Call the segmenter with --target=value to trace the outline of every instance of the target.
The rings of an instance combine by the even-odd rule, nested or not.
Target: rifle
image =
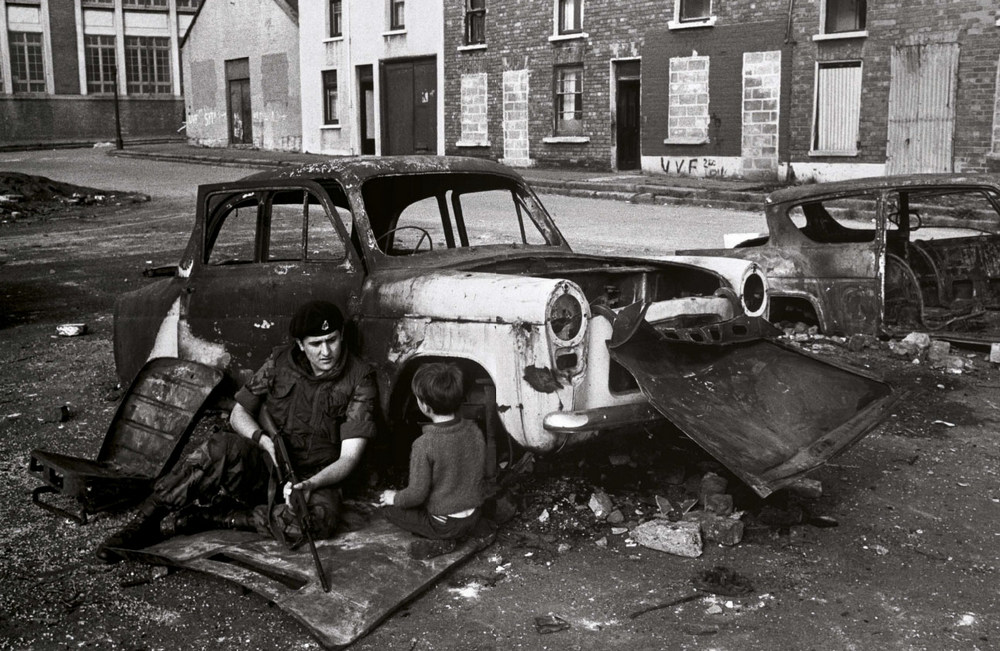
[[[294,486],[299,480],[287,450],[283,432],[279,429],[264,405],[260,410],[259,419],[261,425],[271,438],[274,443],[279,485],[283,486],[286,482]],[[293,489],[290,496],[291,509],[308,545],[324,592],[330,592],[330,585],[323,569],[311,531],[311,517],[307,502],[301,491]]]

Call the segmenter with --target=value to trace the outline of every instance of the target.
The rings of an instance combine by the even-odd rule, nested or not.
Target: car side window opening
[[[206,241],[204,262],[212,266],[253,263],[256,259],[257,241],[256,237],[259,208],[259,198],[257,193],[251,192],[229,197],[209,197],[210,217],[206,225]]]
[[[347,257],[344,244],[331,219],[317,196],[306,190],[295,189],[275,192],[270,196],[268,216],[269,229],[261,259],[269,261],[339,261]]]
[[[336,208],[338,215],[329,215],[317,196],[308,190],[292,189],[267,192],[249,192],[234,196],[209,199],[210,218],[206,226],[206,263],[213,266],[240,264],[268,261],[342,261],[346,256],[345,244],[332,219],[350,220],[350,213],[344,208]]]
[[[793,206],[788,212],[788,216],[801,233],[814,242],[825,243],[857,243],[874,242],[877,234],[875,220],[878,203],[876,195],[857,195],[809,202]]]
[[[368,214],[379,248],[388,255],[394,256],[419,254],[438,249],[495,245],[545,245],[551,242],[533,212],[534,203],[507,182],[499,185],[495,179],[483,179],[473,176],[463,178],[451,175],[438,179],[433,176],[421,177],[423,184],[412,186],[412,178],[388,177],[369,181],[363,192]]]

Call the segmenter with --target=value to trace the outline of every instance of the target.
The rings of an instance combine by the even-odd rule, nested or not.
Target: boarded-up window
[[[856,154],[858,149],[862,70],[860,61],[824,63],[818,64],[817,69],[812,154]]]
[[[825,0],[824,26],[823,33],[834,33],[866,30],[866,0]]]
[[[487,73],[471,73],[462,75],[461,82],[461,143],[468,145],[483,145],[488,144],[488,116]]]
[[[690,57],[674,57],[669,60],[668,140],[692,144],[708,143],[709,112],[709,56],[692,56]]]

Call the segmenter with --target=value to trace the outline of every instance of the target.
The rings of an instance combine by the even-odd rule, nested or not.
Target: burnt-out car
[[[410,378],[421,364],[445,359],[461,365],[470,382],[469,411],[496,440],[518,443],[501,449],[551,452],[598,435],[669,420],[764,497],[826,461],[872,430],[896,398],[888,385],[860,372],[812,357],[772,338],[773,328],[763,318],[769,307],[767,280],[756,263],[728,258],[692,257],[649,259],[587,255],[574,252],[532,191],[514,171],[493,162],[464,158],[395,157],[334,160],[290,170],[261,173],[233,183],[201,186],[191,239],[178,267],[157,271],[167,276],[119,299],[115,311],[115,357],[121,381],[129,382],[149,358],[181,358],[223,369],[235,384],[252,372],[274,346],[286,341],[288,318],[303,301],[320,297],[343,305],[348,317],[346,344],[376,367],[383,427],[378,438],[405,453],[419,415],[410,396]],[[321,590],[310,554],[292,552],[248,532],[212,531],[177,537],[133,554],[136,559],[188,568],[226,578],[264,595],[310,628],[325,646],[338,648],[353,641],[475,549],[471,541],[445,556],[420,562],[405,555],[406,535],[377,518],[366,526],[316,543],[333,591]]]
[[[767,234],[738,243],[735,248],[689,251],[704,255],[724,255],[757,262],[768,274],[771,294],[770,321],[792,320],[814,323],[826,334],[894,334],[920,328],[971,340],[996,340],[1000,333],[1000,178],[993,175],[930,174],[883,177],[799,186],[774,192],[766,199]]]
[[[387,432],[402,432],[419,417],[410,397],[410,379],[420,364],[445,359],[461,364],[471,382],[470,400],[484,407],[515,442],[532,451],[547,452],[626,426],[670,420],[764,496],[856,441],[875,423],[880,404],[889,399],[889,387],[769,341],[767,280],[755,262],[705,257],[642,259],[575,254],[533,192],[514,171],[493,162],[463,158],[399,157],[336,160],[289,170],[259,173],[237,182],[199,187],[197,214],[190,243],[174,275],[120,298],[115,312],[115,355],[120,378],[127,383],[149,357],[181,357],[223,369],[236,383],[253,371],[273,347],[286,341],[286,325],[293,310],[305,300],[322,297],[344,306],[350,320],[347,345],[376,366]]]

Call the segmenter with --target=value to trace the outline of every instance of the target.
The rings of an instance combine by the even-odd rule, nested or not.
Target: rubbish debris
[[[696,589],[715,594],[727,596],[742,596],[752,593],[754,589],[749,579],[724,566],[716,566],[711,569],[702,571],[691,579],[693,585]]]
[[[813,500],[821,498],[823,493],[822,483],[817,480],[806,478],[800,478],[785,488],[790,492],[802,498]]]
[[[672,522],[661,519],[654,519],[641,524],[632,530],[632,536],[635,541],[648,548],[690,558],[700,557],[703,550],[701,527],[698,522],[682,521]]]
[[[596,517],[603,520],[607,518],[611,513],[614,507],[613,501],[605,492],[598,490],[592,494],[588,505]]]
[[[733,546],[740,543],[744,534],[744,524],[741,519],[742,512],[737,513],[727,516],[718,515],[711,512],[706,511],[690,513],[684,516],[686,521],[698,523],[703,541],[712,542],[728,546]]]
[[[551,614],[535,617],[535,623],[536,631],[540,634],[548,634],[570,629],[570,624],[565,620],[557,615]]]
[[[990,350],[989,361],[994,364],[1000,364],[1000,343],[992,343]]]
[[[85,334],[87,330],[86,324],[80,323],[74,323],[72,324],[63,324],[56,326],[57,334],[64,337],[68,337],[79,336]]]

